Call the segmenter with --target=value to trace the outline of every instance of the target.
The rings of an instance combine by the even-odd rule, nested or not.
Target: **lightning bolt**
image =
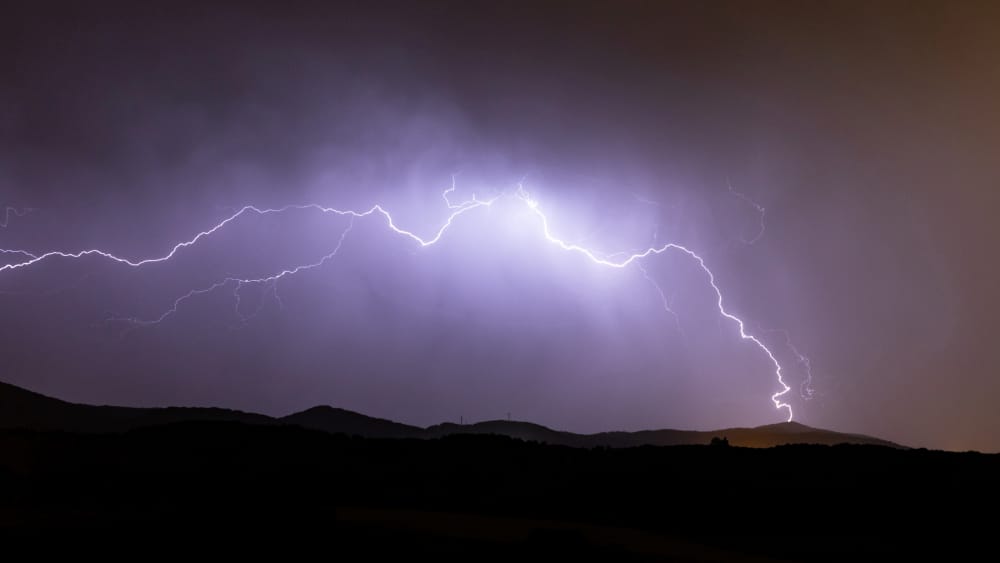
[[[804,376],[802,383],[800,385],[800,394],[803,399],[809,400],[815,397],[815,390],[812,386],[813,379],[811,362],[810,358],[805,355],[796,347],[791,338],[789,331],[785,329],[769,329],[764,332],[775,333],[782,335],[785,341],[785,345],[794,357],[797,365],[801,365]]]
[[[782,372],[782,366],[773,353],[761,340],[746,331],[746,327],[743,320],[729,312],[725,307],[722,293],[716,282],[714,273],[710,270],[701,256],[684,246],[676,243],[667,243],[660,246],[654,246],[628,256],[620,260],[610,260],[602,257],[593,251],[575,244],[569,244],[552,234],[547,217],[540,209],[539,202],[531,198],[521,185],[515,194],[539,217],[545,239],[567,251],[581,254],[596,264],[608,267],[621,269],[639,260],[669,251],[679,251],[694,260],[706,276],[715,294],[717,307],[721,315],[736,324],[740,338],[751,342],[763,352],[774,366],[776,379],[782,389],[770,397],[776,409],[787,409],[789,422],[794,416],[791,406],[780,399],[792,388],[785,383]]]
[[[380,216],[391,231],[414,242],[422,248],[436,245],[459,217],[477,209],[489,208],[502,198],[512,198],[522,204],[536,218],[545,241],[565,251],[577,254],[598,266],[619,269],[635,264],[659,291],[668,312],[672,312],[669,301],[642,266],[641,261],[668,252],[679,252],[693,260],[703,273],[714,293],[716,306],[720,315],[734,324],[741,339],[750,342],[762,352],[773,366],[776,379],[781,389],[770,397],[776,410],[786,409],[788,422],[793,419],[792,407],[781,398],[792,389],[784,380],[782,366],[774,354],[762,340],[747,331],[745,322],[725,308],[722,292],[716,281],[715,275],[700,255],[683,245],[670,242],[633,252],[606,255],[577,244],[568,243],[553,233],[548,218],[537,200],[533,199],[520,182],[514,191],[503,192],[489,199],[480,199],[473,195],[472,199],[455,203],[451,198],[456,189],[454,176],[451,185],[441,194],[450,213],[438,229],[425,237],[400,227],[390,212],[377,203],[365,211],[341,210],[312,203],[262,209],[249,204],[237,210],[210,228],[176,244],[164,255],[131,260],[100,249],[90,249],[73,252],[55,251],[36,253],[23,250],[0,249],[2,253],[19,254],[26,259],[0,266],[0,273],[28,267],[50,259],[78,259],[88,256],[98,256],[134,268],[168,261],[183,250],[189,248],[245,216],[278,214],[293,210],[312,210],[348,218],[349,223],[333,249],[316,261],[257,278],[229,276],[206,287],[192,290],[177,298],[171,307],[157,318],[144,320],[131,317],[110,317],[109,321],[125,322],[134,327],[154,325],[177,313],[186,300],[232,285],[237,314],[245,320],[253,317],[240,315],[241,289],[249,284],[272,284],[272,290],[277,298],[277,283],[283,278],[320,267],[337,255],[357,219]]]
[[[687,336],[681,324],[680,318],[676,312],[672,307],[674,296],[672,295],[668,297],[660,285],[654,278],[650,276],[648,272],[641,262],[636,262],[635,265],[642,275],[654,288],[657,292],[661,300],[662,305],[664,309],[674,320],[678,332],[684,341],[687,342]]]
[[[0,254],[19,254],[33,260],[39,257],[27,251],[21,250],[0,249]]]
[[[327,254],[321,257],[318,261],[282,270],[274,274],[256,278],[245,278],[229,276],[207,287],[192,290],[177,298],[169,309],[159,316],[153,319],[141,319],[134,317],[109,317],[106,322],[124,322],[135,327],[149,326],[159,324],[172,315],[176,314],[182,303],[196,296],[206,294],[228,285],[232,285],[235,311],[244,324],[260,313],[260,306],[250,315],[240,315],[241,296],[240,291],[245,285],[256,284],[269,284],[277,300],[281,303],[277,293],[277,284],[282,278],[296,274],[302,271],[318,268],[338,254],[348,234],[352,230],[354,217],[350,216],[348,227],[343,231],[334,248]]]
[[[729,193],[745,202],[756,210],[759,216],[759,228],[755,236],[749,239],[741,234],[741,239],[744,244],[750,245],[754,244],[764,236],[766,225],[766,208],[745,194],[735,190],[727,178],[727,184]]]
[[[423,248],[437,243],[452,224],[455,218],[475,208],[492,205],[497,198],[486,201],[474,199],[459,205],[449,204],[449,208],[456,209],[432,237],[426,239],[397,226],[391,214],[381,206],[377,204],[365,211],[341,210],[316,204],[294,204],[276,208],[268,208],[262,209],[252,205],[245,206],[207,230],[200,232],[191,239],[178,243],[162,256],[134,260],[118,256],[109,252],[98,249],[89,249],[75,252],[51,251],[36,255],[22,250],[0,249],[3,253],[21,253],[28,256],[29,260],[6,264],[0,267],[0,272],[26,267],[51,258],[63,258],[78,259],[87,256],[99,256],[132,267],[136,267],[168,261],[183,249],[190,247],[245,215],[251,214],[264,215],[277,214],[292,210],[317,210],[322,212],[355,218],[362,218],[378,214],[384,217],[389,228],[396,233],[407,237],[418,243]]]
[[[35,211],[33,208],[20,208],[7,205],[3,209],[3,213],[0,217],[0,228],[7,228],[10,222],[11,217],[23,217]]]
[[[0,216],[0,228],[6,229],[10,223],[11,217],[23,217],[33,212],[34,208],[21,208],[5,205]],[[38,257],[23,250],[14,250],[0,249],[0,255],[13,254],[33,259]]]

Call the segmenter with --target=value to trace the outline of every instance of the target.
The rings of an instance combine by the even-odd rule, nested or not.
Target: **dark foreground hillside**
[[[511,561],[520,558],[715,561],[740,560],[884,560],[888,557],[938,555],[952,558],[990,543],[1000,488],[1000,456],[905,450],[876,446],[785,446],[768,449],[692,446],[585,449],[548,445],[489,435],[453,435],[438,439],[373,439],[331,434],[296,427],[225,422],[190,422],[143,428],[116,434],[78,434],[21,430],[0,430],[0,526],[4,535],[27,540],[41,550],[68,542],[110,550],[134,541],[157,551],[202,548],[207,541],[229,553],[322,548],[324,557],[413,559],[427,555],[450,559]]]

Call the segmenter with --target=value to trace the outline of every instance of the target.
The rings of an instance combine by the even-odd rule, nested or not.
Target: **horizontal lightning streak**
[[[336,255],[340,250],[348,234],[352,230],[354,218],[352,216],[348,227],[343,231],[336,245],[332,251],[322,257],[316,262],[282,270],[278,273],[263,277],[255,278],[243,278],[230,276],[205,288],[192,290],[176,299],[171,308],[155,319],[149,320],[144,320],[133,317],[112,317],[106,320],[110,322],[127,322],[135,326],[149,326],[161,323],[170,316],[176,313],[183,302],[195,296],[205,294],[230,284],[234,284],[234,297],[236,301],[236,307],[238,311],[241,298],[239,292],[240,288],[246,284],[263,284],[268,283],[275,284],[281,279],[305,270],[313,269],[321,266]],[[244,322],[251,317],[244,317]]]
[[[26,267],[50,258],[65,258],[76,259],[94,255],[133,267],[164,262],[174,257],[180,250],[190,247],[246,214],[264,215],[281,213],[292,210],[318,210],[322,212],[357,218],[363,218],[377,213],[385,217],[388,225],[394,232],[412,239],[423,247],[435,244],[451,226],[454,219],[465,212],[479,207],[490,206],[497,198],[486,201],[476,199],[454,207],[458,210],[453,212],[432,238],[425,239],[396,225],[390,213],[379,205],[374,206],[366,211],[340,210],[315,204],[287,205],[282,207],[261,209],[251,205],[245,206],[223,220],[210,229],[200,232],[192,238],[177,244],[167,253],[158,257],[132,260],[98,249],[91,249],[75,252],[52,251],[36,255],[22,250],[0,249],[3,253],[19,253],[29,256],[29,260],[0,266],[0,272]]]
[[[39,257],[27,251],[21,250],[0,249],[0,254],[18,254],[26,256],[30,259],[36,259]]]
[[[251,205],[244,206],[209,229],[200,232],[191,239],[178,243],[162,256],[135,260],[121,257],[99,249],[92,249],[75,252],[53,251],[37,254],[21,250],[0,250],[5,253],[20,253],[29,259],[0,266],[0,272],[27,267],[51,258],[79,259],[85,256],[99,256],[132,267],[136,267],[168,261],[183,249],[190,247],[245,215],[251,214],[264,215],[281,213],[292,210],[314,210],[351,218],[351,222],[341,236],[334,250],[316,262],[282,270],[274,274],[257,278],[228,277],[205,288],[192,290],[178,298],[170,309],[156,319],[144,321],[132,318],[113,318],[108,320],[126,321],[139,327],[157,324],[176,312],[185,300],[234,284],[234,297],[239,305],[239,290],[242,285],[254,283],[275,283],[284,277],[321,266],[338,253],[355,219],[381,214],[390,229],[424,247],[436,244],[452,226],[456,218],[474,209],[491,207],[499,198],[512,196],[523,203],[539,219],[543,236],[550,243],[566,251],[582,255],[595,264],[611,268],[622,269],[643,259],[669,251],[678,251],[693,259],[706,276],[716,298],[717,309],[721,315],[736,324],[741,339],[750,341],[764,353],[774,367],[774,372],[781,389],[770,397],[776,409],[787,409],[789,422],[793,417],[792,407],[780,399],[791,389],[783,379],[782,367],[775,355],[760,339],[747,332],[744,322],[725,308],[723,297],[714,275],[700,255],[680,244],[668,243],[630,254],[617,254],[625,257],[617,260],[576,244],[570,244],[555,236],[551,231],[548,218],[520,184],[513,194],[505,193],[486,200],[476,199],[453,204],[448,195],[455,191],[454,178],[451,185],[442,195],[451,214],[432,236],[425,238],[398,226],[390,213],[377,203],[366,211],[340,210],[315,204],[287,205],[282,207],[262,209]]]

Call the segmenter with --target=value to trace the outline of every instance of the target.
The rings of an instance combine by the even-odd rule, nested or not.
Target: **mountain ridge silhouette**
[[[747,428],[737,427],[707,431],[666,429],[631,431],[611,431],[592,434],[580,434],[552,429],[542,425],[525,421],[491,420],[468,424],[442,423],[423,428],[335,407],[322,405],[280,417],[215,407],[164,407],[146,408],[72,403],[31,391],[8,383],[0,382],[0,429],[24,429],[89,433],[123,432],[140,428],[184,422],[224,421],[256,425],[290,425],[337,434],[357,435],[368,438],[431,439],[460,434],[495,434],[523,440],[582,448],[693,445],[710,443],[713,437],[725,437],[730,445],[744,447],[770,447],[793,444],[861,444],[903,448],[900,444],[865,435],[844,433],[810,427],[796,422],[787,422]]]

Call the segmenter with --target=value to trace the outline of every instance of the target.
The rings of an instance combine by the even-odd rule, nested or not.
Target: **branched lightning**
[[[139,319],[135,317],[111,317],[105,320],[109,322],[125,322],[135,327],[142,326],[148,326],[158,324],[177,312],[182,303],[193,297],[213,292],[218,289],[229,285],[233,286],[234,307],[237,314],[244,323],[256,316],[260,311],[259,307],[250,315],[241,315],[240,310],[241,296],[240,291],[245,285],[256,284],[269,284],[277,300],[281,302],[277,292],[277,284],[282,278],[322,266],[339,252],[348,234],[353,228],[354,216],[347,214],[351,217],[347,227],[343,232],[334,248],[328,253],[315,262],[285,269],[273,274],[256,278],[245,278],[229,276],[207,287],[192,290],[177,298],[169,309],[159,316],[153,319]]]
[[[687,336],[681,324],[680,317],[672,307],[674,295],[668,297],[658,282],[651,276],[641,262],[636,262],[635,265],[642,275],[654,288],[657,292],[661,300],[662,305],[664,309],[674,320],[678,332],[684,341],[687,341]]]
[[[30,259],[36,259],[39,257],[27,251],[21,250],[0,249],[0,254],[18,254],[26,257]]]
[[[252,214],[263,215],[276,214],[292,210],[317,210],[322,212],[355,218],[362,218],[377,214],[384,217],[389,228],[398,234],[408,237],[424,247],[436,244],[452,225],[455,218],[475,208],[492,205],[497,198],[489,200],[478,200],[474,196],[473,200],[455,205],[449,203],[449,208],[455,210],[433,236],[426,239],[397,226],[391,214],[381,206],[377,204],[365,211],[341,210],[316,204],[298,204],[288,205],[277,208],[261,208],[251,205],[244,206],[209,229],[200,232],[191,239],[177,243],[166,254],[156,257],[132,260],[98,249],[89,249],[75,252],[51,251],[39,254],[34,254],[20,250],[0,249],[4,253],[20,253],[28,256],[29,260],[6,264],[0,267],[0,272],[26,267],[51,258],[64,258],[77,259],[89,256],[99,256],[132,267],[136,267],[168,261],[183,249],[190,247],[245,215]]]
[[[9,225],[12,217],[24,217],[36,210],[32,208],[22,208],[5,205],[2,209],[2,214],[0,214],[0,228],[6,229]],[[38,258],[33,254],[23,250],[14,250],[0,249],[0,255],[11,254],[20,255],[29,259]]]
[[[134,268],[169,261],[180,252],[192,246],[245,216],[278,214],[294,210],[311,210],[349,218],[349,223],[333,249],[316,261],[257,277],[228,276],[206,287],[191,290],[177,298],[166,312],[153,319],[140,319],[133,317],[110,317],[109,321],[125,322],[132,327],[155,325],[174,315],[187,300],[231,285],[237,314],[244,323],[258,313],[260,308],[248,315],[240,313],[241,291],[244,286],[252,284],[268,285],[278,301],[277,284],[283,278],[320,267],[337,255],[357,219],[380,215],[390,230],[424,247],[436,245],[459,217],[479,208],[489,208],[501,198],[509,198],[520,202],[537,220],[544,240],[562,250],[580,255],[596,265],[623,270],[634,263],[659,292],[667,312],[675,315],[662,289],[647,273],[641,261],[669,251],[682,253],[695,262],[703,273],[714,293],[718,314],[736,324],[740,338],[754,344],[771,362],[780,389],[770,397],[776,409],[787,409],[789,422],[793,416],[792,407],[781,398],[792,389],[784,380],[781,364],[772,351],[758,338],[747,331],[745,322],[725,308],[723,296],[713,273],[699,254],[682,245],[670,242],[629,253],[605,255],[580,245],[569,243],[555,235],[551,229],[548,216],[543,212],[539,202],[531,197],[520,183],[515,190],[501,193],[489,199],[480,199],[473,195],[472,199],[456,203],[450,198],[456,189],[453,177],[451,186],[441,194],[450,213],[438,229],[425,237],[400,227],[392,215],[378,203],[364,211],[342,210],[313,203],[289,205],[275,208],[263,208],[247,205],[235,211],[210,228],[174,245],[167,253],[157,256],[137,259],[122,257],[104,250],[90,249],[72,252],[60,251],[34,252],[16,249],[0,249],[0,253],[20,255],[23,260],[0,265],[0,273],[28,267],[50,259],[78,259],[90,256],[100,257]],[[763,208],[758,207],[762,214],[762,230],[754,240],[763,235]]]
[[[574,244],[569,244],[553,235],[550,229],[547,216],[542,212],[537,201],[532,199],[520,185],[516,194],[538,217],[541,223],[544,237],[550,242],[567,251],[579,253],[597,264],[614,268],[623,268],[639,260],[671,250],[682,252],[694,260],[705,274],[716,296],[717,308],[722,316],[732,321],[737,325],[740,337],[753,343],[766,355],[774,367],[777,380],[782,389],[771,396],[776,409],[787,409],[789,422],[794,416],[790,405],[782,401],[781,397],[791,389],[784,381],[782,373],[782,366],[770,349],[759,339],[746,331],[745,323],[738,317],[729,312],[724,306],[722,293],[716,282],[714,274],[707,266],[701,256],[684,246],[674,243],[667,243],[657,247],[655,246],[633,254],[621,260],[616,261],[603,258],[591,250]]]
[[[247,314],[242,312],[242,295],[241,291],[245,284],[239,283],[235,285],[233,293],[235,302],[234,306],[234,310],[240,321],[239,329],[245,326],[250,321],[256,318],[264,308],[265,304],[263,297],[259,300],[257,305],[251,313]],[[277,293],[277,279],[263,284],[266,292],[270,292],[273,297],[283,310],[283,303]]]
[[[815,390],[812,386],[813,380],[811,362],[810,358],[803,354],[795,345],[792,341],[789,331],[785,329],[771,329],[764,332],[776,333],[780,334],[784,337],[785,345],[794,357],[797,364],[802,366],[802,371],[804,374],[803,380],[800,386],[800,394],[803,399],[809,400],[815,397]]]

